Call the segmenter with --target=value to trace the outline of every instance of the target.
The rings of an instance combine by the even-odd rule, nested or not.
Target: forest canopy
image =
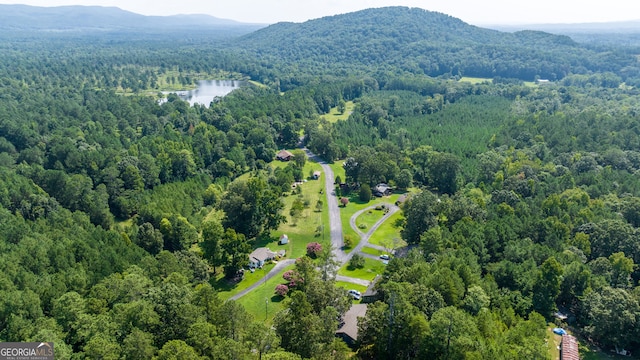
[[[369,10],[297,24],[280,23],[242,37],[211,38],[204,34],[103,32],[3,32],[0,36],[0,263],[0,341],[54,341],[57,358],[213,359],[336,359],[352,357],[366,359],[548,358],[547,329],[552,322],[571,328],[583,343],[609,349],[640,351],[640,231],[639,72],[633,49],[622,47],[588,47],[563,36],[527,31],[510,34],[474,27],[446,15],[406,7]],[[326,214],[324,187],[313,197],[297,185],[316,178],[300,144],[341,171],[334,181],[342,212],[370,203],[379,183],[404,196],[392,223],[405,247],[383,265],[377,255],[355,257],[351,267],[379,266],[378,296],[358,323],[359,339],[349,347],[334,335],[353,301],[336,280],[336,263],[322,223],[306,230],[309,236],[296,260],[290,258],[274,297],[281,311],[263,321],[236,301],[223,298],[225,287],[241,278],[250,252],[276,240],[284,225],[294,229],[305,211],[321,221]],[[199,79],[243,79],[249,84],[209,104],[188,105],[174,91],[194,87]],[[291,162],[274,162],[277,151],[291,149]],[[463,76],[483,77],[471,82]],[[345,232],[345,244],[354,237]]]

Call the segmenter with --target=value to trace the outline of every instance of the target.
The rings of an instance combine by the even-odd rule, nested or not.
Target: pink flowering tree
[[[316,256],[322,252],[322,245],[316,242],[312,242],[308,244],[306,249],[307,251],[307,255],[313,258],[318,257]]]
[[[285,296],[289,292],[289,288],[288,286],[283,284],[280,284],[275,287],[275,294],[279,295],[280,296]]]
[[[304,282],[302,278],[298,272],[294,270],[289,270],[284,273],[283,272],[283,277],[289,284],[289,288],[295,287],[300,284]]]

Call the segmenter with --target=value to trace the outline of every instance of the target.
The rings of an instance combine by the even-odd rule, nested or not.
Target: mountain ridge
[[[7,30],[92,30],[124,30],[128,29],[137,30],[184,28],[195,28],[199,27],[220,29],[225,28],[246,28],[248,32],[266,26],[263,24],[242,23],[234,20],[218,18],[213,16],[202,14],[181,14],[169,16],[147,16],[124,10],[117,7],[72,5],[68,6],[42,7],[26,5],[0,4],[0,29]]]

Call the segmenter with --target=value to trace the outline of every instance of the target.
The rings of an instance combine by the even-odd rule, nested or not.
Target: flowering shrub
[[[288,270],[283,273],[283,278],[287,281],[291,281],[294,277],[294,270]]]
[[[307,245],[307,255],[315,258],[322,250],[322,245],[316,242],[312,242]]]
[[[275,286],[275,293],[280,296],[285,296],[289,291],[289,287],[286,285],[282,284]]]

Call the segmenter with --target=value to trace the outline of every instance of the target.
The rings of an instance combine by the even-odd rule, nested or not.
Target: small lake
[[[197,88],[193,90],[185,91],[165,92],[166,94],[171,93],[175,93],[182,99],[189,102],[192,107],[196,103],[198,103],[208,107],[215,97],[222,97],[228,94],[232,91],[246,84],[246,81],[226,80],[205,80],[197,82]]]

